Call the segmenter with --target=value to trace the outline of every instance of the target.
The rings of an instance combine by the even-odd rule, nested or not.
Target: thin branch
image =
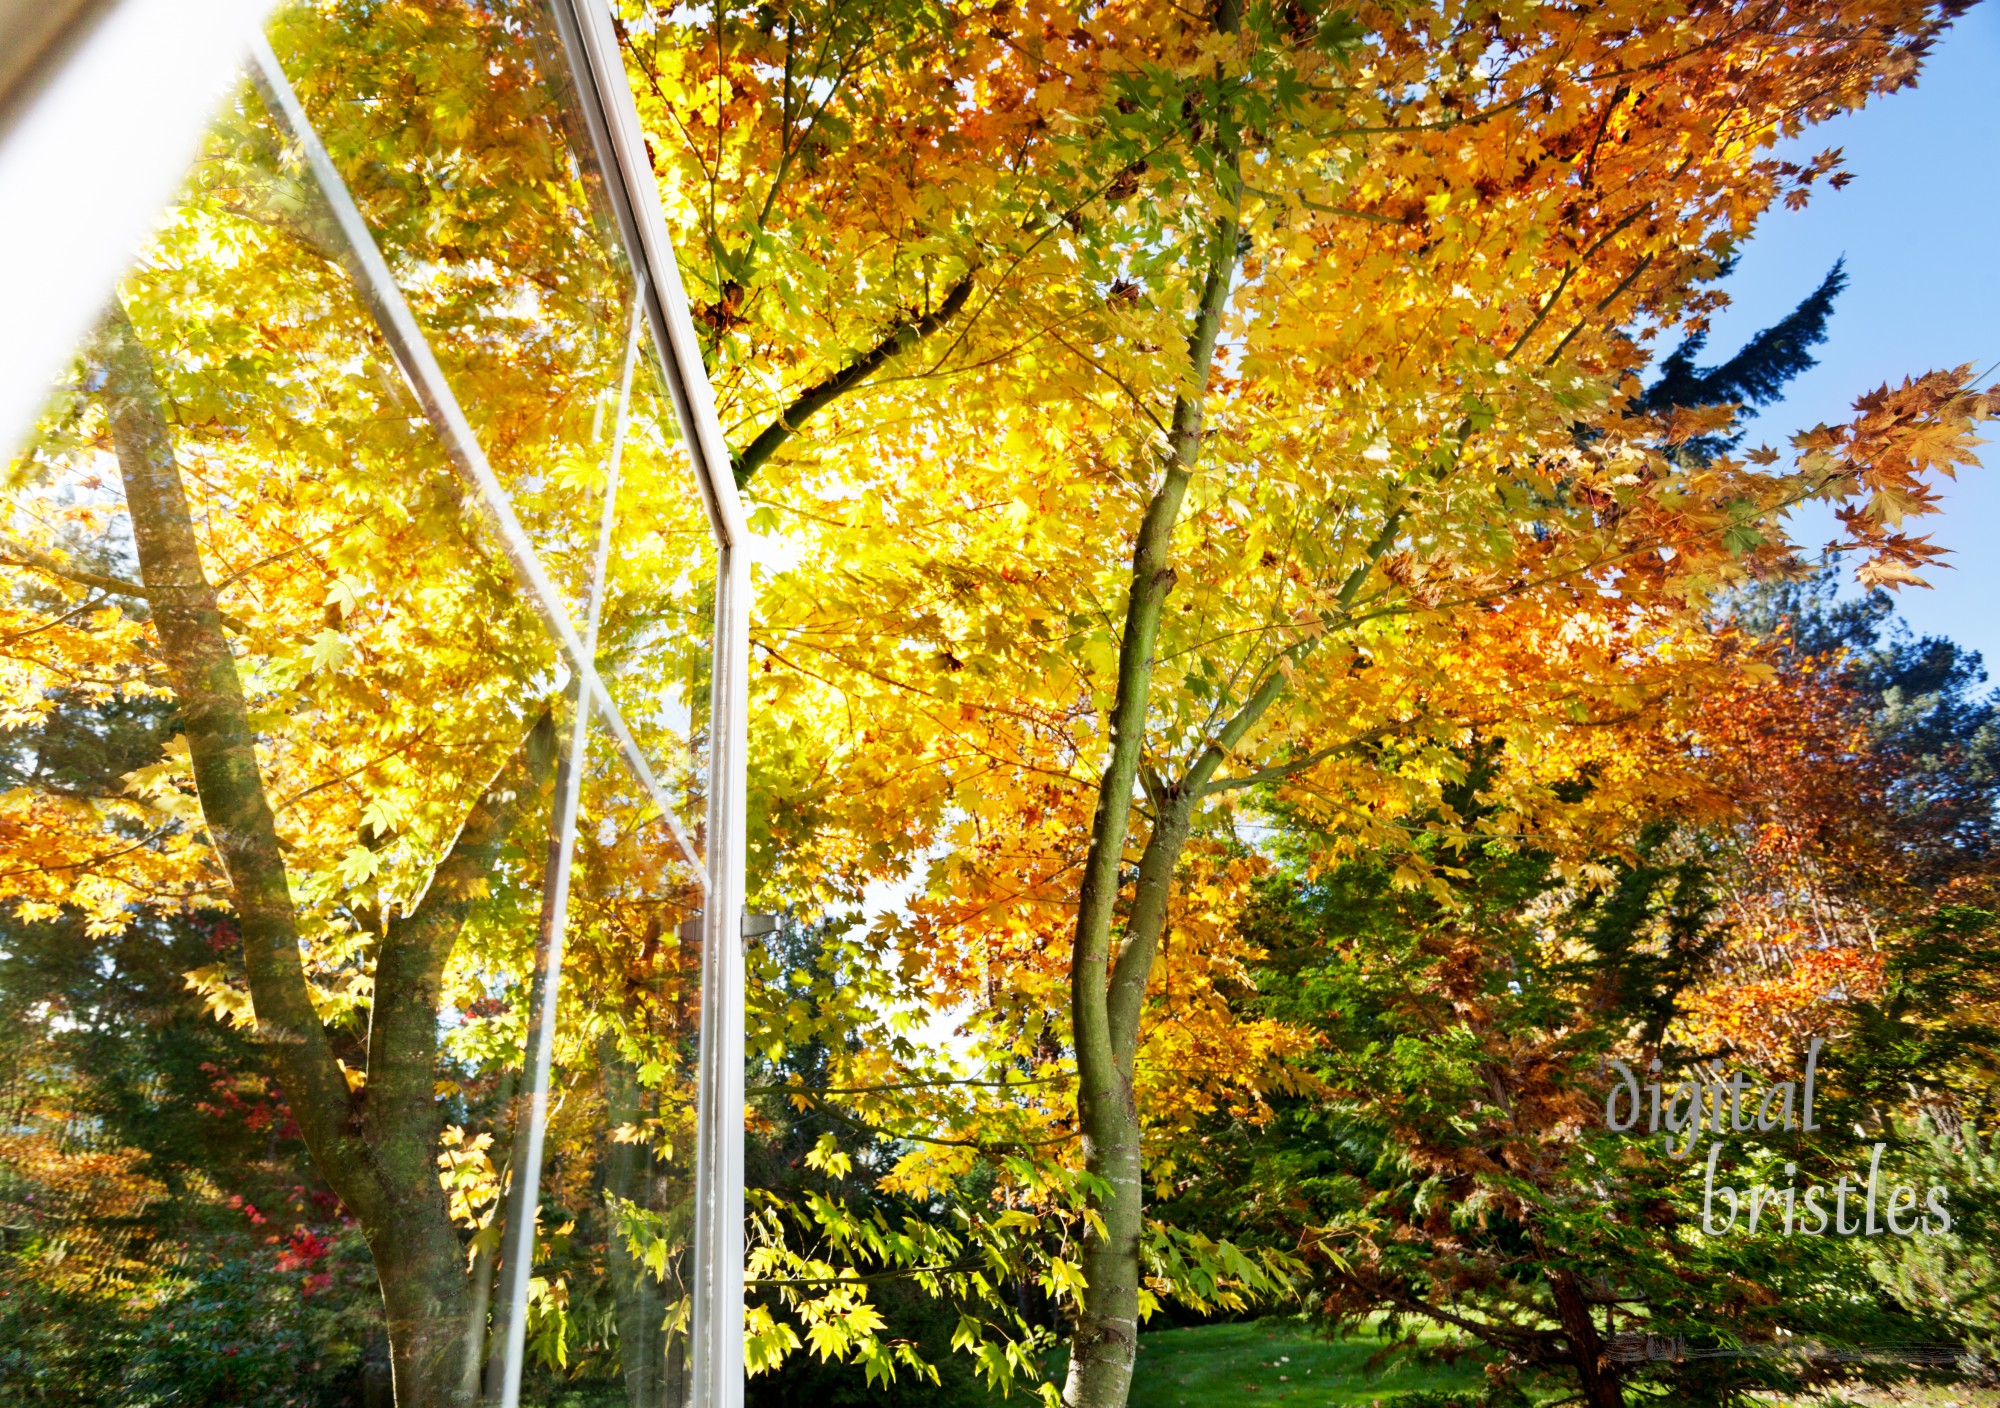
[[[153,595],[144,585],[117,576],[80,570],[67,565],[53,557],[7,537],[0,537],[0,565],[27,567],[62,580],[112,594],[150,601]]]
[[[130,845],[81,860],[52,865],[31,865],[0,873],[0,881],[28,874],[51,874],[63,871],[83,869],[96,866],[145,848],[168,835],[177,828],[178,823],[170,823],[147,834]]]
[[[1129,382],[1106,366],[1103,362],[1051,329],[1047,334],[1060,345],[1096,370],[1123,391],[1134,407],[1150,421],[1163,436],[1171,433],[1169,428]]]
[[[1305,637],[1280,650],[1260,672],[1261,682],[1238,710],[1200,751],[1182,782],[1191,797],[1207,796],[1212,779],[1228,755],[1261,718],[1286,688],[1284,665],[1309,651],[1317,637]],[[1407,504],[1401,503],[1389,514],[1360,561],[1350,572],[1336,597],[1340,615],[1323,619],[1323,634],[1332,630],[1336,621],[1353,625],[1352,604],[1379,560],[1395,540],[1407,512]]]
[[[1506,353],[1507,360],[1512,360],[1542,326],[1562,295],[1574,274],[1587,265],[1596,254],[1613,238],[1650,210],[1654,203],[1648,202],[1634,209],[1597,240],[1577,259],[1567,264],[1557,284],[1532,321]]]
[[[809,416],[865,380],[895,356],[911,348],[956,316],[969,298],[977,271],[977,266],[967,269],[937,308],[898,324],[869,350],[799,394],[736,458],[732,473],[741,489]]]
[[[1601,300],[1591,315],[1579,320],[1543,361],[1543,367],[1553,366],[1573,339],[1587,327],[1594,317],[1603,313],[1638,280],[1654,261],[1655,253],[1649,252],[1605,299]]]
[[[1288,198],[1308,208],[1330,214],[1399,227],[1405,226],[1406,222],[1397,217],[1319,202],[1294,192]],[[1245,183],[1243,187],[1245,192],[1259,197],[1273,204],[1282,204],[1285,198]]]
[[[1234,777],[1214,779],[1204,786],[1201,794],[1204,798],[1271,782],[1281,781],[1307,770],[1328,758],[1378,739],[1396,730],[1400,725],[1387,724],[1318,750],[1289,762],[1269,765],[1252,773]]]
[[[898,1269],[869,1274],[814,1278],[746,1280],[745,1287],[753,1289],[779,1289],[795,1287],[867,1284],[894,1279],[935,1274],[962,1274],[991,1269],[990,1263],[982,1258],[931,1266]]]
[[[940,1079],[848,1087],[812,1087],[785,1085],[764,1085],[748,1087],[747,1094],[824,1095],[877,1093],[910,1089],[961,1086],[1009,1089],[1043,1085],[1075,1079],[1074,1073],[1064,1073],[1054,1076],[1013,1080]]]
[[[941,1147],[966,1148],[985,1153],[1008,1149],[1029,1149],[1050,1147],[1071,1142],[1079,1136],[1073,1134],[1042,1140],[998,1140],[986,1141],[942,1138],[891,1130],[862,1121],[840,1110],[830,1107],[824,1110],[825,1114],[856,1129],[893,1141],[905,1140]]]
[[[0,648],[10,649],[18,642],[60,627],[95,610],[104,603],[105,597],[101,596],[92,596],[63,614],[43,621],[39,624],[0,637]]]

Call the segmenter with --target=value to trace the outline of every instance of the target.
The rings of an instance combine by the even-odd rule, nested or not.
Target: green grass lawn
[[[1129,1408],[1207,1408],[1226,1403],[1238,1408],[1281,1403],[1291,1408],[1317,1408],[1321,1405],[1362,1405],[1414,1390],[1477,1392],[1485,1381],[1477,1366],[1464,1361],[1452,1366],[1415,1364],[1400,1359],[1372,1370],[1364,1366],[1383,1346],[1374,1335],[1364,1330],[1340,1341],[1317,1338],[1303,1328],[1274,1323],[1220,1325],[1142,1333]]]
[[[1230,1324],[1142,1333],[1129,1408],[1252,1408],[1283,1403],[1288,1408],[1359,1407],[1417,1390],[1477,1395],[1485,1379],[1475,1364],[1425,1365],[1398,1359],[1371,1371],[1366,1363],[1383,1348],[1380,1339],[1365,1329],[1335,1342],[1316,1337],[1302,1327],[1276,1322],[1268,1324]],[[2000,1408],[2000,1390],[1969,1386],[1836,1391],[1782,1406],[1778,1399],[1763,1399],[1774,1408]]]

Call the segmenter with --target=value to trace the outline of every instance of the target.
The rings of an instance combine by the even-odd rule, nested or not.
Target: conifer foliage
[[[1690,335],[1661,362],[1657,379],[1646,392],[1642,403],[1655,410],[1735,403],[1747,409],[1761,409],[1775,402],[1794,378],[1817,364],[1810,350],[1825,341],[1836,299],[1848,284],[1843,259],[1836,262],[1818,287],[1783,319],[1755,335],[1731,357],[1714,367],[1697,367],[1695,360],[1706,346],[1708,334],[1705,329]]]

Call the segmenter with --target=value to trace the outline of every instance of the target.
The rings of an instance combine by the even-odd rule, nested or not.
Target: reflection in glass
[[[597,163],[567,107],[563,57],[542,4],[348,7],[291,10],[273,32],[274,47],[541,555],[579,615],[591,544],[577,501],[601,488],[605,442],[617,401],[632,291],[631,265],[616,237]]]
[[[571,681],[348,278],[339,225],[255,96],[247,91],[221,118],[185,187],[6,473],[0,583],[0,1061],[0,1399],[344,1402],[462,1403],[492,1386],[501,1239],[556,777],[574,703]],[[291,15],[275,36],[549,570],[581,620],[613,436],[625,420],[624,496],[647,520],[613,538],[599,660],[682,817],[700,816],[713,558],[667,399],[646,373],[620,408],[632,282],[570,129],[535,9],[332,7]],[[699,966],[694,873],[600,731],[583,756],[581,818],[528,1338],[528,1402],[593,1385],[635,1404],[680,1402],[686,1356],[667,1327],[683,1322]]]

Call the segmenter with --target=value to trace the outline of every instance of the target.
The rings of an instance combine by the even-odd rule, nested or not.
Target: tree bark
[[[1113,969],[1112,935],[1134,796],[1145,748],[1147,717],[1161,617],[1175,578],[1170,562],[1173,533],[1201,447],[1205,389],[1239,253],[1235,190],[1225,190],[1211,240],[1200,303],[1188,342],[1190,381],[1176,401],[1161,480],[1145,512],[1136,538],[1110,729],[1110,753],[1100,784],[1079,898],[1071,961],[1071,1015],[1078,1066],[1077,1112],[1086,1169],[1106,1186],[1096,1205],[1103,1229],[1085,1237],[1081,1255],[1085,1285],[1069,1341],[1070,1361],[1064,1391],[1066,1408],[1121,1408],[1127,1402],[1136,1350],[1144,1200],[1140,1118],[1132,1090],[1145,983],[1164,923],[1173,872],[1200,798],[1200,782],[1156,794],[1158,814],[1141,863],[1140,889]],[[1234,28],[1234,9],[1226,5],[1218,27]]]
[[[114,305],[98,341],[106,406],[154,625],[177,700],[205,821],[231,886],[260,1035],[316,1163],[355,1189],[335,1188],[358,1218],[380,1210],[367,1179],[358,1102],[351,1096],[309,994],[283,856],[258,767],[244,695],[214,589],[206,579],[160,393],[148,357],[121,306]]]
[[[553,723],[546,715],[475,805],[417,910],[383,925],[379,938],[365,1088],[351,1091],[311,998],[284,858],[256,757],[254,732],[216,593],[205,573],[161,395],[148,355],[122,307],[114,302],[95,344],[108,417],[156,632],[178,703],[203,816],[230,884],[260,1040],[317,1168],[362,1228],[375,1262],[387,1318],[395,1396],[399,1408],[459,1408],[472,1402],[459,1371],[470,1293],[461,1245],[435,1165],[442,1123],[435,1096],[439,991],[446,962],[482,877],[490,872],[504,838],[545,783],[555,747]]]
[[[471,1258],[469,1298],[462,1344],[461,1393],[470,1399],[478,1398],[487,1363],[487,1331],[498,1258],[499,1237],[504,1225],[504,1191],[491,1216],[486,1231],[491,1234]],[[511,1161],[512,1125],[515,1091],[515,1075],[511,1068],[503,1070],[498,1078],[495,1108],[499,1115],[491,1153],[503,1191]]]
[[[405,1362],[419,1361],[432,1403],[471,1402],[470,1387],[462,1370],[474,1288],[436,1165],[443,1120],[434,1094],[438,1057],[438,1018],[444,969],[472,905],[499,862],[501,848],[515,825],[532,811],[553,758],[556,732],[552,715],[543,715],[523,747],[475,802],[454,844],[412,914],[385,924],[378,951],[364,1111],[365,1134],[388,1203],[380,1236],[368,1233],[382,1278],[394,1349],[400,1313],[406,1354],[398,1359],[399,1376]]]
[[[620,1360],[629,1408],[667,1408],[668,1336],[665,1327],[666,1303],[664,1289],[631,1254],[628,1241],[613,1228],[608,1238],[614,1297],[617,1309]],[[617,1053],[615,1040],[607,1036],[600,1043],[600,1069],[603,1075],[607,1123],[614,1129],[623,1124],[637,1124],[643,1117],[643,1090],[632,1067]],[[642,1143],[611,1143],[606,1150],[603,1178],[606,1194],[643,1206],[651,1206],[650,1149]]]
[[[977,270],[969,267],[951,287],[937,308],[897,323],[877,344],[796,396],[792,401],[735,459],[733,473],[739,489],[744,488],[769,458],[792,437],[807,418],[861,384],[892,359],[914,347],[956,317],[971,295]]]
[[[1573,1274],[1565,1270],[1552,1270],[1547,1275],[1557,1314],[1576,1371],[1583,1400],[1589,1408],[1626,1408],[1620,1379],[1605,1357],[1603,1343],[1592,1318],[1589,1304]]]

